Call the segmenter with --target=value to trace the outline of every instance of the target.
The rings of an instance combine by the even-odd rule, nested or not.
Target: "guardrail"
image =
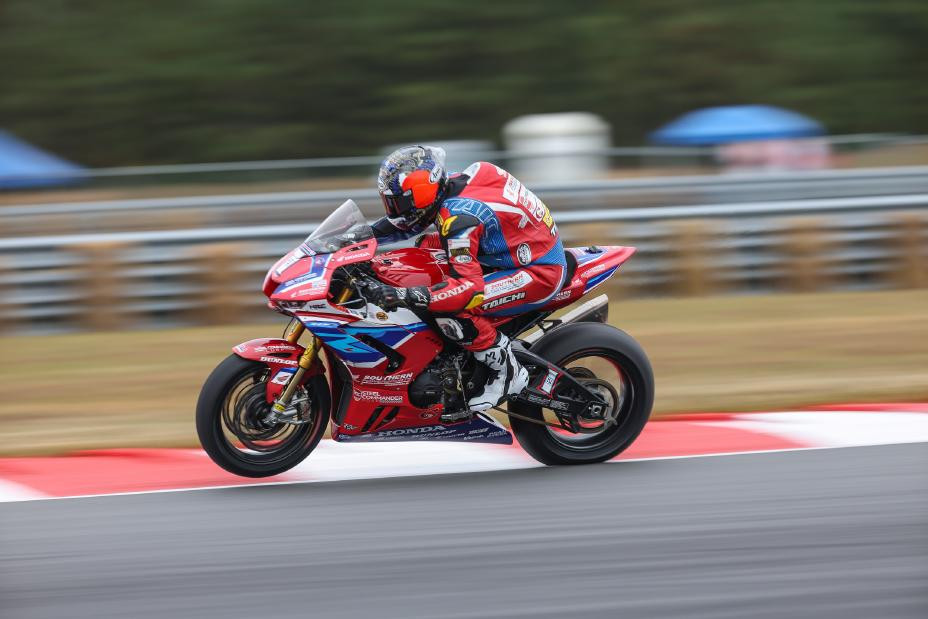
[[[11,236],[130,230],[231,227],[319,220],[345,199],[353,198],[367,215],[374,216],[383,209],[374,188],[365,190],[356,188],[324,191],[264,193],[17,205],[0,207],[0,236]],[[928,166],[817,171],[771,174],[686,176],[555,183],[533,183],[533,190],[554,210],[566,215],[577,211],[677,205],[710,205],[730,203],[903,195],[928,193]]]
[[[928,286],[928,198],[928,194],[684,206],[637,209],[602,209],[554,213],[566,245],[605,244],[635,245],[640,251],[611,281],[609,293],[622,296],[912,287]],[[294,246],[314,227],[308,224],[292,223],[258,226],[57,235],[0,239],[0,329],[15,333],[71,329],[107,329],[164,325],[231,323],[274,315],[265,309],[259,286],[268,267],[281,255]]]

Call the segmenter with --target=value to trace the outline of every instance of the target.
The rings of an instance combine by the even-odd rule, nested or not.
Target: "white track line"
[[[44,499],[55,498],[36,491],[26,486],[5,480],[0,479],[0,503],[7,502],[14,502]]]
[[[928,442],[928,414],[907,412],[805,412],[754,413],[737,415],[731,420],[698,422],[703,425],[731,428],[781,437],[785,439],[808,445],[831,447],[877,445],[918,442]]]

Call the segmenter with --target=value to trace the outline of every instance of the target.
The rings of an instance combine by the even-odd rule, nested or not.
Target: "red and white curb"
[[[122,449],[78,452],[67,456],[10,458],[0,458],[0,502],[102,495],[175,491],[233,486],[338,481],[377,478],[518,469],[541,466],[518,447],[446,442],[417,442],[338,444],[325,439],[305,462],[284,474],[262,480],[239,478],[216,467],[202,451],[190,449]],[[633,446],[617,459],[621,461],[692,457],[729,454],[923,442],[928,442],[928,403],[885,405],[844,405],[804,411],[689,415],[651,421]]]

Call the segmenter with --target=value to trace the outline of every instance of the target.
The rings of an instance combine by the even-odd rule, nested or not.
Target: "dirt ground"
[[[894,291],[888,292],[719,297],[628,301],[612,304],[610,321],[639,339],[653,362],[657,386],[655,415],[697,411],[766,410],[850,401],[928,401],[928,291]],[[200,385],[210,371],[240,340],[279,335],[283,323],[204,328],[0,338],[0,455],[60,453],[79,449],[146,446],[196,446],[192,414]]]

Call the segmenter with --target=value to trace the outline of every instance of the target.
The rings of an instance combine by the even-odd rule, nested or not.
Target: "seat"
[[[569,286],[572,281],[578,265],[576,258],[572,252],[565,250],[566,270],[566,274],[562,288]]]

